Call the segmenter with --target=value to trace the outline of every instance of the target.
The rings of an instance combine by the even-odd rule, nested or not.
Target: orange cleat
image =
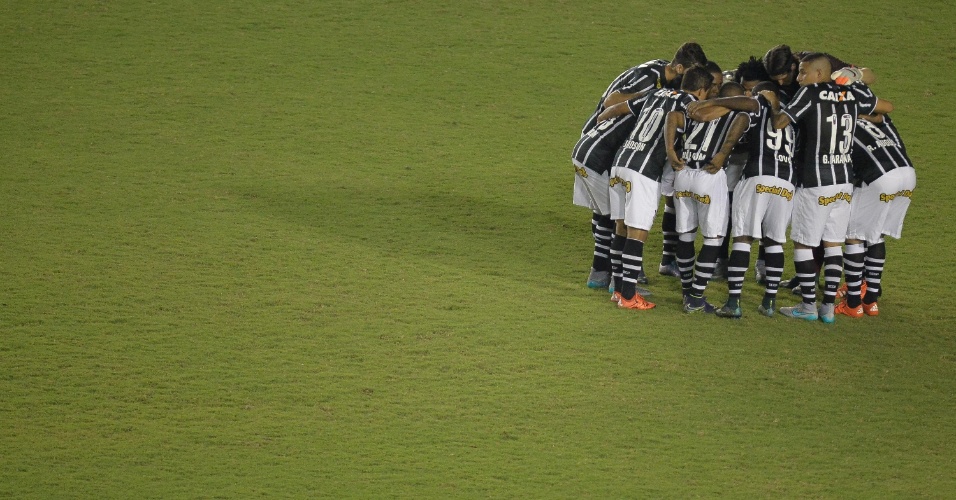
[[[836,298],[843,298],[847,294],[848,288],[846,283],[843,283],[838,289],[836,293]],[[863,281],[861,287],[860,293],[861,297],[865,295],[867,291],[867,285],[865,281]]]
[[[845,300],[835,307],[834,312],[836,314],[841,314],[853,318],[859,318],[863,317],[864,313],[862,305],[858,305],[857,307],[853,308],[849,306]]]
[[[863,302],[861,306],[864,313],[869,316],[879,316],[878,302],[874,302],[869,304]]]
[[[656,305],[647,301],[644,297],[637,293],[635,295],[630,299],[624,299],[622,296],[618,306],[622,308],[642,310],[653,309]]]

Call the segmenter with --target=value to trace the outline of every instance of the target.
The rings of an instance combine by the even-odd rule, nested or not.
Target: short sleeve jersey
[[[748,113],[750,120],[750,125],[745,135],[749,153],[748,161],[743,170],[742,178],[747,178],[765,175],[777,177],[794,183],[794,177],[793,158],[796,151],[796,133],[793,125],[789,124],[783,129],[777,130],[772,125],[773,109],[769,101],[763,95],[758,95],[756,99],[759,107],[755,113]]]
[[[906,152],[905,147],[896,128],[888,115],[884,115],[882,123],[876,124],[858,118],[856,131],[854,137],[853,160],[854,172],[858,182],[872,183],[888,172],[897,168],[913,168],[912,163]]]
[[[664,87],[664,67],[670,62],[658,59],[649,61],[628,70],[619,75],[608,87],[602,96],[594,111],[582,128],[582,135],[594,128],[597,124],[597,118],[605,109],[603,103],[610,94],[619,90],[626,93],[644,92],[652,89]]]
[[[617,152],[613,166],[630,168],[655,181],[660,181],[666,159],[664,131],[667,115],[672,111],[685,112],[687,105],[697,100],[694,96],[678,90],[661,89],[649,96],[639,110],[637,121],[628,138]]]
[[[700,169],[705,167],[722,146],[733,119],[738,115],[733,112],[710,122],[699,122],[691,120],[685,111],[684,115],[685,125],[682,137],[681,157],[685,162],[685,168],[694,169]]]
[[[871,113],[877,103],[877,99],[865,84],[859,83],[849,86],[839,86],[831,82],[803,86],[783,110],[797,127],[800,135],[802,151],[798,152],[799,177],[802,187],[829,186],[852,182],[852,149],[857,115]]]

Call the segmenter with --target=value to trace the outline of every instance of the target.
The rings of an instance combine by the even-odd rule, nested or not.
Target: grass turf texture
[[[951,497],[955,491],[956,346],[950,287],[954,181],[947,135],[953,125],[951,4],[871,2],[782,5],[706,1],[684,9],[646,5],[630,12],[613,3],[521,2],[108,2],[8,2],[0,6],[0,125],[0,394],[0,497],[507,496]],[[896,104],[895,120],[918,167],[919,183],[903,241],[890,241],[881,316],[827,326],[757,316],[758,288],[746,285],[744,319],[736,322],[680,314],[677,284],[651,273],[658,309],[643,313],[620,311],[584,285],[591,246],[587,212],[570,205],[570,149],[602,89],[623,69],[652,58],[667,57],[686,39],[695,39],[725,69],[778,43],[827,51],[877,70],[876,92]],[[661,238],[656,230],[646,251],[648,268],[656,266]],[[714,284],[709,296],[722,299],[725,285]]]

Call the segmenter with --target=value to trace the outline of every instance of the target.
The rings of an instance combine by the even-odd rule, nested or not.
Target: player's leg
[[[829,192],[820,188],[802,188],[796,190],[793,204],[791,238],[794,242],[793,256],[796,278],[798,280],[802,298],[802,302],[795,307],[784,307],[780,309],[780,313],[789,317],[814,321],[818,318],[818,312],[816,306],[816,273],[817,267],[814,260],[813,249],[821,243],[827,212],[818,205],[817,198],[821,195],[825,195]]]
[[[662,255],[658,273],[665,276],[679,277],[676,261],[676,251],[678,243],[678,233],[676,229],[676,213],[674,203],[674,182],[676,174],[668,160],[664,167],[661,183],[661,192],[664,198],[664,211],[661,222],[663,242]]]
[[[695,210],[700,230],[704,237],[702,247],[696,258],[692,288],[685,304],[685,312],[703,311],[709,313],[713,312],[717,309],[705,301],[704,294],[713,275],[723,239],[726,233],[728,204],[725,173],[721,170],[714,174],[703,171],[695,171],[691,177],[693,198],[691,207]]]
[[[632,309],[649,309],[654,307],[653,303],[647,302],[637,290],[638,277],[643,269],[644,244],[655,217],[660,196],[660,183],[652,180],[632,170],[627,169],[621,175],[625,182],[625,224],[627,228],[626,239],[622,253],[622,282],[620,307]]]
[[[783,272],[785,257],[782,243],[764,238],[762,247],[765,253],[765,293],[761,304],[758,308],[758,311],[765,316],[772,316],[776,307],[776,299]]]
[[[592,228],[594,243],[594,249],[591,270],[587,284],[588,288],[606,289],[610,284],[611,277],[610,268],[610,249],[614,231],[614,226],[610,216],[597,213],[592,213]]]
[[[868,245],[865,253],[864,262],[864,268],[867,290],[862,299],[862,306],[865,314],[871,316],[877,316],[879,313],[877,302],[881,294],[881,282],[886,256],[885,242],[882,238]]]
[[[824,249],[823,273],[824,279],[823,301],[820,309],[819,316],[824,323],[833,323],[835,319],[834,313],[836,296],[843,274],[843,245],[846,238],[850,215],[850,203],[853,187],[849,183],[838,186],[839,191],[832,196],[836,199],[827,206],[830,210],[822,238]]]
[[[742,312],[740,306],[740,302],[744,279],[749,263],[751,251],[752,239],[748,236],[735,237],[727,267],[728,299],[724,305],[715,312],[718,317],[737,318],[742,317]]]

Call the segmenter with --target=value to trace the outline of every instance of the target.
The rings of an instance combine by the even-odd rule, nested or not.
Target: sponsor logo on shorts
[[[853,196],[849,193],[844,192],[840,192],[830,197],[819,196],[818,200],[818,204],[822,206],[828,206],[828,205],[838,201],[845,200],[848,204],[851,200]]]
[[[711,203],[711,199],[709,195],[700,195],[691,191],[675,191],[674,198],[691,198],[700,203],[708,205]]]
[[[582,167],[578,167],[577,165],[573,165],[573,167],[577,175],[581,176],[583,178],[587,178],[588,176],[586,169]]]
[[[912,194],[912,190],[902,190],[892,194],[882,193],[880,195],[880,201],[888,203],[892,201],[897,197],[902,197],[911,198]]]
[[[608,183],[612,189],[616,184],[622,184],[628,194],[631,190],[631,182],[625,180],[619,177],[611,177]]]
[[[780,186],[769,186],[761,184],[757,184],[755,187],[756,194],[764,194],[764,193],[781,196],[789,201],[792,201],[794,191],[786,189]]]

